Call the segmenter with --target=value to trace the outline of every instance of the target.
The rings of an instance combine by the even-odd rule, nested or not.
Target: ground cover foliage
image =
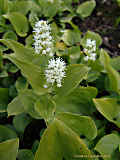
[[[93,30],[93,26],[96,25],[96,21],[93,21],[92,25],[87,27],[87,23],[91,21],[95,18],[97,9],[101,6],[107,4],[112,8],[112,4],[116,6],[119,11],[120,2],[119,0],[107,2],[101,1],[89,0],[87,1],[77,0],[0,0],[0,160],[90,160],[118,160],[120,157],[120,73],[119,43],[117,51],[115,46],[117,39],[114,39],[115,45],[109,45],[112,43],[106,39],[107,34],[107,27],[102,30],[97,29]],[[119,27],[119,16],[114,14],[114,28]],[[101,8],[96,19],[101,19]],[[85,30],[83,28],[86,23]]]

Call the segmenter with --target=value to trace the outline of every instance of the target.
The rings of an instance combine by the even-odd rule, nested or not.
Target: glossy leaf
[[[97,110],[108,120],[111,122],[112,122],[118,126],[119,128],[120,126],[120,106],[118,102],[117,104],[117,99],[113,98],[101,98],[99,99],[95,99],[93,100],[95,105],[96,105]]]
[[[44,88],[45,78],[44,74],[41,68],[41,67],[38,66],[31,63],[21,61],[16,58],[15,55],[6,55],[6,58],[10,59],[12,62],[18,66],[18,68],[20,68],[23,75],[24,76],[25,76],[28,81],[36,92],[40,94],[42,94],[46,92],[48,91],[46,90],[49,90]]]
[[[31,11],[32,3],[31,1],[27,1],[23,0],[21,1],[13,1],[9,3],[9,12],[18,12],[24,15],[26,15],[27,14],[30,9]]]
[[[9,20],[13,26],[15,30],[19,36],[24,37],[26,36],[29,28],[28,26],[28,22],[26,17],[20,13],[18,12],[14,12],[4,15],[5,18],[9,19]]]
[[[40,53],[40,55],[36,54],[35,53],[33,48],[28,48],[26,47],[22,44],[13,40],[8,40],[10,39],[4,40],[6,39],[0,39],[0,43],[1,42],[5,45],[10,49],[14,51],[14,52],[15,53],[10,55],[15,55],[16,58],[21,61],[31,63],[40,67],[43,67],[44,68],[48,62],[48,60],[50,57],[45,55],[41,55]],[[4,55],[4,58],[7,58],[7,55]]]
[[[120,71],[120,56],[118,56],[114,58],[111,58],[110,63],[113,68],[118,71]]]
[[[58,120],[55,120],[46,130],[43,135],[41,140],[37,151],[35,155],[35,159],[33,160],[40,160],[38,159],[45,160],[60,160],[64,157],[67,160],[74,158],[77,155],[82,155],[86,154],[89,155],[91,154],[87,147],[86,146],[83,142],[78,136],[75,132],[74,132],[68,127],[65,124]],[[91,158],[84,158],[84,159],[88,160]]]
[[[9,31],[5,33],[2,38],[5,39],[10,39],[18,41],[17,40],[17,36],[13,31]]]
[[[79,135],[84,136],[89,139],[91,140],[95,138],[97,135],[97,129],[94,122],[90,117],[86,116],[81,116],[77,114],[65,113],[61,113],[57,115],[57,119],[65,123],[70,128]]]
[[[57,112],[70,112],[78,114],[89,115],[91,115],[96,109],[94,107],[92,100],[92,98],[95,98],[97,94],[97,89],[93,87],[80,87],[78,88],[77,88],[67,96],[63,97],[55,97],[56,107]]]
[[[25,112],[24,107],[24,106],[21,101],[21,95],[20,95],[16,97],[8,104],[7,113],[8,111],[8,116],[21,114],[21,113]]]
[[[56,14],[60,9],[60,1],[58,0],[53,0],[53,2],[41,0],[38,0],[40,5],[40,7],[42,11],[42,12],[46,17],[50,17],[51,18],[55,16]]]
[[[5,141],[1,143],[0,144],[0,159],[3,160],[11,160],[9,159],[13,160],[16,160],[17,154],[18,153],[19,141],[18,139],[13,139]]]
[[[13,50],[15,55],[18,59],[23,61],[27,61],[31,62],[33,60],[34,56],[34,51],[31,49],[24,47],[24,45],[21,45],[23,44],[17,42],[13,40],[10,40],[6,39],[8,40],[2,39],[0,39],[0,42],[7,46],[9,49]]]
[[[96,6],[96,1],[95,0],[91,0],[89,1],[83,2],[83,3],[79,5],[77,9],[77,13],[83,18],[85,18],[91,15],[91,14]]]
[[[114,151],[118,148],[120,142],[120,138],[115,134],[108,134],[110,135],[106,135],[100,139],[95,147],[95,151],[96,150],[102,155],[100,156],[105,155],[107,156],[102,158],[105,160],[109,160],[107,159],[112,160],[113,160],[112,155]]]
[[[71,65],[67,67],[66,72],[66,76],[63,80],[63,83],[61,88],[56,88],[56,92],[59,96],[63,97],[61,96],[65,96],[72,92],[79,84],[85,77],[87,75],[89,68],[82,64],[73,64],[75,65]]]
[[[31,90],[26,90],[24,91],[19,93],[19,96],[18,96],[14,99],[13,100],[8,106],[8,113],[9,117],[11,115],[17,115],[22,113],[26,113],[30,114],[33,118],[39,119],[41,118],[37,112],[35,110],[34,106],[37,100],[38,100],[38,96]]]
[[[73,30],[65,30],[63,35],[62,38],[62,39],[65,43],[65,44],[69,46],[74,45],[77,43],[79,43],[81,39],[81,35],[79,31]]]

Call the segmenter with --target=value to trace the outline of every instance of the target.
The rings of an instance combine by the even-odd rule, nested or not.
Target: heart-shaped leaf
[[[73,30],[65,30],[63,35],[62,38],[62,39],[65,43],[65,44],[69,46],[74,45],[79,42],[80,42],[81,38],[81,35],[79,31]]]
[[[26,36],[29,29],[27,18],[22,14],[18,12],[14,12],[4,15],[5,18],[9,19],[9,20],[13,26],[16,32],[19,36],[24,37]]]
[[[7,111],[8,111],[8,115],[10,116],[11,115],[17,115],[22,113],[26,113],[30,114],[33,118],[40,119],[41,119],[40,115],[36,111],[34,107],[35,104],[38,99],[39,96],[35,94],[32,90],[25,90],[21,92],[20,92],[18,96],[14,99],[13,100],[11,103],[9,103]]]
[[[107,119],[111,122],[112,122],[118,126],[119,128],[120,126],[120,106],[118,102],[117,103],[117,99],[113,98],[101,98],[99,99],[95,99],[93,100],[95,105],[96,105],[97,110]]]
[[[45,160],[60,160],[64,158],[67,160],[73,159],[78,155],[87,155],[89,156],[91,154],[87,147],[86,146],[83,142],[78,136],[75,132],[74,132],[62,122],[58,120],[54,120],[54,122],[52,122],[48,128],[44,133],[41,140],[37,151],[35,155],[35,159],[33,160],[40,160],[38,159]],[[90,158],[84,158],[84,160],[90,160]]]
[[[107,159],[112,160],[113,160],[112,155],[114,151],[118,148],[120,141],[120,137],[119,137],[115,134],[108,134],[110,135],[106,135],[100,139],[95,147],[95,151],[96,150],[100,153],[104,160],[109,160]]]
[[[83,2],[83,3],[79,5],[77,9],[77,13],[83,18],[85,18],[91,15],[91,14],[96,6],[96,1],[95,0],[91,0],[89,1]]]
[[[97,129],[94,122],[90,117],[86,116],[81,116],[77,114],[67,113],[60,113],[57,115],[57,119],[65,123],[70,128],[79,135],[83,136],[91,140],[95,138],[97,135]]]

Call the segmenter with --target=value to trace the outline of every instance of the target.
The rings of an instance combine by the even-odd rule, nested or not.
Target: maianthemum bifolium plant
[[[95,0],[86,1],[80,4],[78,0],[22,0],[0,0],[0,35],[1,33],[0,45],[0,119],[5,119],[7,113],[8,119],[12,118],[12,123],[8,124],[4,123],[0,124],[0,160],[76,160],[97,160],[101,159],[118,160],[120,155],[120,76],[119,72],[120,68],[120,57],[111,58],[105,50],[101,48],[102,40],[101,36],[97,33],[90,31],[82,33],[78,27],[72,20],[76,15],[83,20],[91,14],[96,5]],[[36,129],[33,132],[40,135],[40,141],[37,137],[34,141],[27,133],[27,137],[33,144],[28,148],[24,147],[26,131],[28,126],[34,121],[38,121],[44,119],[46,126],[38,134]],[[72,29],[66,29],[66,24],[70,25]],[[73,2],[78,5],[73,7]],[[114,126],[112,129],[108,126]],[[68,12],[67,16],[64,11]],[[39,128],[39,124],[35,127]]]

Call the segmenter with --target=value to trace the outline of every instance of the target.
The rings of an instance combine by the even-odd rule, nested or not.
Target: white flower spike
[[[57,59],[52,58],[54,59],[50,59],[48,65],[47,69],[45,70],[45,74],[47,82],[48,83],[52,83],[52,86],[55,82],[57,83],[57,87],[61,87],[62,85],[62,80],[65,76],[65,72],[66,66],[65,62],[60,58],[55,58]]]
[[[86,44],[86,48],[84,48],[83,52],[84,50],[84,52],[87,56],[84,57],[85,62],[86,61],[90,60],[95,61],[96,59],[96,41],[95,40],[87,39]]]
[[[38,54],[48,55],[53,56],[53,39],[51,35],[51,28],[47,21],[46,21],[41,20],[37,22],[36,21],[35,26],[33,30],[34,36],[34,43],[33,45],[35,49],[35,52]]]

